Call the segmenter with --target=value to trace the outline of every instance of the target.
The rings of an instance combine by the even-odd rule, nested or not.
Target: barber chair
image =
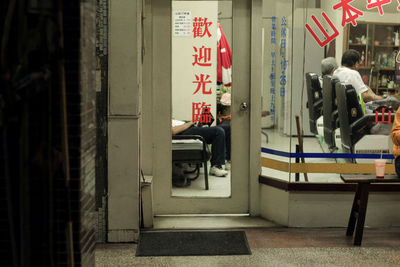
[[[389,153],[389,143],[390,135],[370,135],[370,130],[374,124],[375,120],[375,114],[371,114],[363,115],[359,102],[358,94],[352,85],[338,82],[336,85],[335,92],[336,90],[337,106],[338,110],[341,136],[342,146],[344,153],[369,154]],[[370,159],[358,159],[351,162],[364,163],[371,163],[374,161]],[[388,120],[387,113],[385,117],[386,122]],[[394,118],[394,114],[392,114],[392,122]]]
[[[208,146],[202,136],[196,135],[172,135],[172,163],[185,163],[194,164],[196,169],[191,172],[197,172],[197,176],[190,178],[193,180],[199,176],[201,164],[204,168],[205,189],[208,190],[209,189],[208,178],[207,163],[211,156]]]
[[[308,100],[307,105],[309,112],[309,117],[310,131],[316,135],[323,135],[323,123],[317,123],[321,122],[322,118],[319,120],[322,114],[323,101],[322,98],[322,89],[320,84],[318,75],[314,73],[308,72],[310,73],[306,73],[306,83]]]
[[[333,78],[329,75],[325,75],[323,79],[323,91],[322,89],[323,97],[323,117],[324,135],[324,139],[330,150],[334,150],[338,147],[340,147],[340,130],[335,130],[339,128],[339,118],[337,106],[335,86],[340,80]]]

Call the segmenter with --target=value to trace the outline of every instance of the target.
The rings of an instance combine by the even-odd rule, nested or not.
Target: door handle
[[[246,111],[248,108],[248,104],[246,102],[242,102],[240,105],[240,111]]]

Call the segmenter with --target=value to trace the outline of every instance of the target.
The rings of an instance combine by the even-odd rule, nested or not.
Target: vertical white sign
[[[205,105],[210,108],[212,114],[216,119],[216,92],[217,52],[217,34],[218,12],[218,1],[172,1],[172,23],[173,27],[172,31],[172,115],[173,119],[193,121],[193,107],[200,108]],[[189,19],[189,14],[191,18],[190,34],[185,25]],[[181,12],[187,13],[182,15]]]

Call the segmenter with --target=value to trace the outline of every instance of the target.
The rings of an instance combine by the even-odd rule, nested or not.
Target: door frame
[[[152,0],[151,6],[152,20],[151,47],[152,67],[152,109],[153,147],[152,151],[153,181],[153,210],[156,215],[167,214],[238,214],[249,213],[253,215],[259,215],[259,187],[258,178],[261,171],[260,157],[261,83],[261,33],[261,0],[232,0],[233,24],[233,74],[242,73],[238,75],[233,75],[233,88],[248,88],[248,90],[237,90],[233,89],[231,110],[233,115],[232,128],[232,142],[237,144],[232,147],[232,159],[233,165],[232,182],[239,177],[249,177],[245,180],[242,180],[240,186],[232,186],[231,198],[184,198],[171,196],[171,175],[172,169],[171,134],[171,21],[172,1],[158,0]],[[239,106],[241,102],[250,103],[248,112],[239,112]],[[240,161],[239,153],[245,153],[249,155],[245,161]],[[244,138],[250,141],[246,142],[237,141]],[[240,48],[241,53],[235,53],[235,49]],[[242,127],[248,123],[247,131]],[[244,164],[238,169],[238,162]],[[241,133],[236,129],[243,128]],[[245,187],[245,194],[242,193]]]

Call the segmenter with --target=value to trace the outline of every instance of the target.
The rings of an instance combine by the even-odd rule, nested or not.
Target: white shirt
[[[365,85],[358,71],[345,67],[341,66],[334,71],[333,76],[337,78],[342,82],[348,83],[352,85],[355,89],[358,94],[362,94],[368,90],[367,86]]]
[[[173,127],[185,124],[185,122],[183,121],[172,119],[172,127]]]

